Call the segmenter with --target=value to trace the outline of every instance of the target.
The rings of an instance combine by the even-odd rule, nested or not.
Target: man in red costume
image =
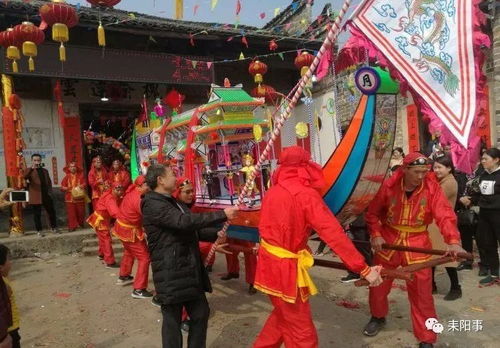
[[[245,278],[248,285],[249,283],[249,294],[255,294],[256,292],[254,286],[255,276],[257,261],[257,257],[255,253],[250,253],[244,252],[245,266]],[[241,253],[236,251],[230,254],[226,254],[227,270],[227,274],[219,279],[226,280],[235,279],[239,278],[240,265],[239,264],[239,254]],[[227,238],[227,243],[230,245],[241,246],[252,249],[255,247],[255,243],[250,242],[248,241],[235,239],[231,238]]]
[[[321,167],[310,160],[310,153],[297,146],[284,149],[279,158],[280,167],[273,173],[273,185],[266,194],[263,201],[259,229],[261,239],[254,287],[269,295],[274,308],[253,347],[280,347],[283,342],[286,347],[318,348],[318,337],[312,320],[310,306],[308,300],[309,296],[316,294],[317,290],[307,272],[314,262],[307,245],[311,229],[315,230],[319,235],[352,271],[360,274],[374,286],[381,283],[380,266],[369,267],[353,245],[332,213],[324,202],[319,191],[325,184]]]
[[[112,241],[110,233],[111,227],[111,220],[112,218],[116,219],[119,212],[119,207],[124,190],[120,183],[116,182],[112,184],[112,188],[105,192],[97,203],[96,210],[88,217],[87,222],[95,231],[98,237],[99,249],[103,253],[98,256],[105,261],[107,268],[118,268],[119,266],[115,261],[115,259],[112,247]]]
[[[103,167],[102,160],[100,156],[95,156],[92,161],[92,165],[88,175],[88,181],[90,186],[92,190],[92,206],[95,211],[98,200],[109,187],[108,176],[107,170]]]
[[[138,265],[133,286],[134,289],[132,293],[132,298],[151,298],[152,294],[147,289],[150,260],[144,232],[142,224],[142,214],[140,206],[141,202],[141,196],[149,190],[145,181],[145,177],[141,175],[136,178],[134,185],[130,185],[127,190],[122,201],[113,230],[113,235],[121,240],[124,248],[124,253],[121,261],[119,278],[117,284],[124,285],[129,283],[134,279],[131,275],[134,259],[138,259]]]
[[[108,179],[110,183],[120,183],[122,187],[126,190],[130,184],[131,182],[130,174],[127,171],[120,160],[118,159],[117,159],[112,162],[112,166],[110,170],[108,175]]]
[[[374,263],[379,264],[388,269],[394,269],[401,266],[428,261],[432,255],[408,252],[401,252],[381,249],[384,243],[395,244],[413,247],[432,248],[427,227],[434,219],[442,232],[450,253],[463,252],[457,227],[456,216],[433,173],[429,173],[429,160],[422,154],[415,152],[404,157],[403,166],[396,171],[382,186],[368,208],[365,218],[370,234],[372,247],[376,253]],[[430,318],[437,318],[432,295],[432,270],[428,268],[414,272],[414,280],[407,282],[408,295],[411,307],[411,312],[414,335],[420,342],[420,348],[432,347],[436,340],[436,335],[433,331],[426,328],[426,320]],[[385,324],[385,318],[388,312],[388,297],[392,284],[392,279],[385,279],[381,286],[374,288],[370,288],[369,301],[372,318],[363,331],[366,336],[375,336]]]
[[[84,178],[82,169],[78,168],[76,162],[70,162],[68,166],[64,170],[66,174],[61,183],[61,190],[65,192],[65,202],[67,213],[68,225],[68,229],[70,232],[75,231],[78,226],[83,227],[85,219],[85,201],[86,197],[85,192],[86,183]]]

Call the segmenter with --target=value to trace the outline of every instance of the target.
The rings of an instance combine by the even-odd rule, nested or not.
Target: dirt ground
[[[160,330],[161,326],[161,314],[159,309],[151,305],[150,301],[133,299],[130,295],[132,288],[115,285],[117,270],[106,269],[96,257],[84,257],[77,254],[70,256],[44,255],[40,258],[21,259],[15,260],[11,276],[21,315],[22,347],[109,348],[113,347],[136,348],[161,348]],[[374,338],[364,337],[361,332],[364,325],[369,319],[366,288],[356,288],[351,284],[343,284],[338,280],[344,275],[343,271],[315,267],[311,273],[321,293],[311,299],[314,319],[320,340],[320,347],[416,347],[417,343],[411,332],[411,325],[408,319],[409,309],[403,282],[398,282],[390,295],[391,308],[386,329]],[[477,284],[477,269],[473,271],[461,271],[460,275],[464,296],[457,301],[447,302],[442,299],[448,288],[448,280],[444,271],[438,270],[437,275],[439,294],[434,297],[440,319],[446,329],[440,336],[437,347],[497,347],[500,340],[500,315],[498,310],[500,303],[500,286],[479,288]],[[261,294],[251,296],[246,293],[247,288],[243,278],[226,282],[219,280],[225,269],[224,256],[218,256],[212,276],[214,292],[208,296],[213,314],[209,322],[208,347],[249,347],[260,330],[271,308],[268,298]],[[449,332],[447,323],[451,320],[465,321],[482,320],[482,330],[474,331]]]

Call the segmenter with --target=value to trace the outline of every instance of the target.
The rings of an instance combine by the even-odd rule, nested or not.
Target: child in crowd
[[[12,341],[12,348],[20,348],[20,344],[19,325],[20,324],[18,308],[17,308],[14,296],[12,287],[8,278],[9,273],[11,268],[10,250],[4,245],[0,243],[0,273],[7,288],[11,308],[12,316],[12,325],[8,328],[8,332],[11,337]]]

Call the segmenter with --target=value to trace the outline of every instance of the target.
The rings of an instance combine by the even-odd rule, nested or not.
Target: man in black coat
[[[171,196],[176,184],[176,178],[171,168],[160,164],[156,164],[149,167],[146,177],[146,182],[152,191],[144,195],[141,205],[143,217],[143,225],[146,231],[147,235],[154,281],[157,294],[156,298],[161,304],[163,318],[162,333],[163,348],[182,348],[181,320],[183,307],[185,307],[190,318],[190,325],[188,341],[188,348],[205,348],[209,313],[210,312],[205,292],[212,292],[210,282],[199,252],[197,230],[219,224],[235,217],[237,208],[227,208],[221,211],[202,213],[193,213],[185,212]]]

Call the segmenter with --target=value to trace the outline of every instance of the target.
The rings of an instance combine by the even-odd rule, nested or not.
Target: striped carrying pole
[[[286,121],[290,116],[305,87],[312,77],[313,73],[317,67],[325,51],[331,47],[337,38],[341,29],[340,25],[345,15],[351,4],[352,0],[345,0],[339,14],[328,32],[322,45],[305,75],[299,81],[292,91],[295,91],[287,107],[276,122],[270,138],[259,158],[252,172],[247,175],[247,179],[245,185],[240,194],[235,206],[241,205],[256,176],[257,171],[261,170],[262,164],[266,161],[276,139],[280,134],[281,129]],[[212,247],[206,259],[206,262],[212,258],[218,245],[222,243],[225,239],[227,230],[230,224],[226,222],[221,230],[223,237],[218,238]]]

